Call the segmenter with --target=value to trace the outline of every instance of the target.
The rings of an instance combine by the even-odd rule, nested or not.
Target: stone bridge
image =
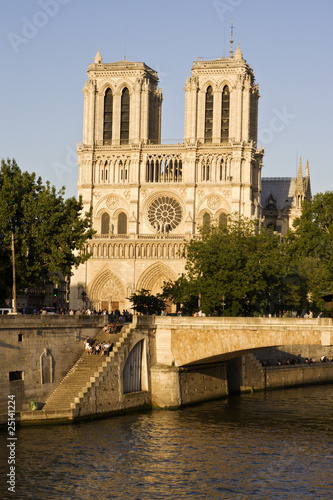
[[[333,324],[331,319],[321,318],[312,319],[294,318],[265,318],[195,317],[191,318],[166,316],[168,317],[156,317],[154,322],[156,330],[156,358],[158,363],[177,366],[179,367],[196,364],[204,364],[223,361],[257,350],[270,347],[304,345],[333,346]]]
[[[287,346],[321,346],[326,348],[333,345],[333,324],[331,319],[254,318],[168,317],[151,319],[155,334],[155,363],[151,368],[151,387],[152,401],[158,406],[173,407],[228,395],[228,381],[230,377],[227,367],[227,361],[264,348]],[[303,379],[299,382],[295,380],[295,384],[312,382],[307,378],[308,374],[302,375]],[[146,320],[137,318],[137,327]],[[258,361],[256,371],[261,371]],[[246,385],[240,383],[244,390]],[[236,377],[235,373],[230,376]]]

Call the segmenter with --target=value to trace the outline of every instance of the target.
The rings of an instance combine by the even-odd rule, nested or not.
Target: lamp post
[[[14,236],[14,232],[12,232],[12,243],[11,247],[12,253],[12,266],[13,280],[12,295],[13,295],[12,299],[12,303],[13,313],[17,315],[17,311],[16,292],[16,280],[15,261],[15,251]]]
[[[85,302],[86,296],[87,295],[85,291],[82,291],[81,296],[83,303],[83,310],[85,310],[85,306],[86,300]]]
[[[226,304],[225,303],[225,296],[223,293],[222,298],[222,305],[221,303],[223,311],[222,315],[224,316],[224,308]]]
[[[199,292],[198,297],[198,307],[200,310],[201,306],[201,299],[202,297],[201,292]]]

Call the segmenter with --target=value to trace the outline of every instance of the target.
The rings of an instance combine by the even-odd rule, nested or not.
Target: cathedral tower
[[[260,191],[263,150],[256,147],[259,88],[255,83],[253,71],[244,59],[238,46],[235,54],[212,61],[196,59],[185,87],[185,137],[182,143],[171,145],[161,144],[161,111],[162,95],[158,85],[158,74],[145,64],[125,60],[108,64],[103,63],[99,50],[88,70],[88,80],[84,88],[84,111],[83,142],[78,148],[79,172],[78,192],[82,195],[85,209],[93,208],[93,226],[97,233],[87,245],[86,251],[92,254],[91,258],[74,273],[71,288],[71,307],[82,307],[82,297],[87,297],[90,308],[99,309],[131,308],[127,298],[133,291],[144,288],[159,292],[164,281],[175,280],[184,270],[186,261],[181,257],[185,241],[198,235],[200,226],[215,221],[224,222],[229,213],[236,212],[250,218],[261,219]]]

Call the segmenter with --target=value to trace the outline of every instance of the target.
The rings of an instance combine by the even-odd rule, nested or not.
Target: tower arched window
[[[101,220],[101,234],[109,234],[110,228],[110,218],[108,213],[104,212],[102,215]]]
[[[210,224],[211,220],[211,217],[209,213],[207,212],[205,212],[203,216],[203,227],[206,228],[204,227],[208,228]]]
[[[222,104],[221,125],[221,142],[227,142],[229,138],[229,127],[230,105],[230,95],[228,86],[224,86],[222,94]]]
[[[127,216],[124,212],[120,212],[118,216],[118,234],[127,234]]]
[[[205,102],[205,142],[212,142],[213,128],[213,90],[211,86],[210,85],[207,89],[206,93]]]
[[[209,181],[210,179],[211,172],[210,171],[210,160],[207,158],[203,160],[202,165],[202,176],[201,174],[202,181]]]
[[[220,170],[219,174],[220,180],[221,181],[225,180],[225,164],[222,158],[220,161]]]
[[[124,88],[121,98],[121,122],[120,139],[120,143],[123,144],[128,144],[129,142],[129,135],[130,113],[130,96],[128,88]]]
[[[103,138],[103,144],[107,145],[110,144],[111,146],[112,136],[112,128],[113,106],[113,99],[112,92],[110,88],[108,88],[105,93],[104,100],[104,115]]]
[[[228,217],[226,213],[221,213],[219,216],[219,224],[220,228],[221,226],[225,226],[227,225]]]

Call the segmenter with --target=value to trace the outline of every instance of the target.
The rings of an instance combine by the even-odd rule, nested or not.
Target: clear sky
[[[15,158],[21,169],[36,173],[58,188],[66,186],[66,196],[77,196],[78,168],[76,158],[76,144],[82,141],[83,96],[82,89],[87,78],[86,71],[99,47],[104,63],[126,59],[133,61],[141,61],[158,71],[164,98],[162,112],[162,141],[181,142],[184,134],[185,82],[196,56],[216,58],[229,54],[230,24],[234,23],[234,49],[239,42],[244,57],[254,70],[261,97],[259,104],[259,145],[265,148],[263,177],[295,177],[300,156],[304,166],[309,159],[312,194],[333,189],[333,170],[331,150],[333,105],[331,88],[333,83],[332,40],[333,1],[326,0],[117,0],[0,0],[1,13],[0,22],[2,76],[0,82],[0,158]]]

